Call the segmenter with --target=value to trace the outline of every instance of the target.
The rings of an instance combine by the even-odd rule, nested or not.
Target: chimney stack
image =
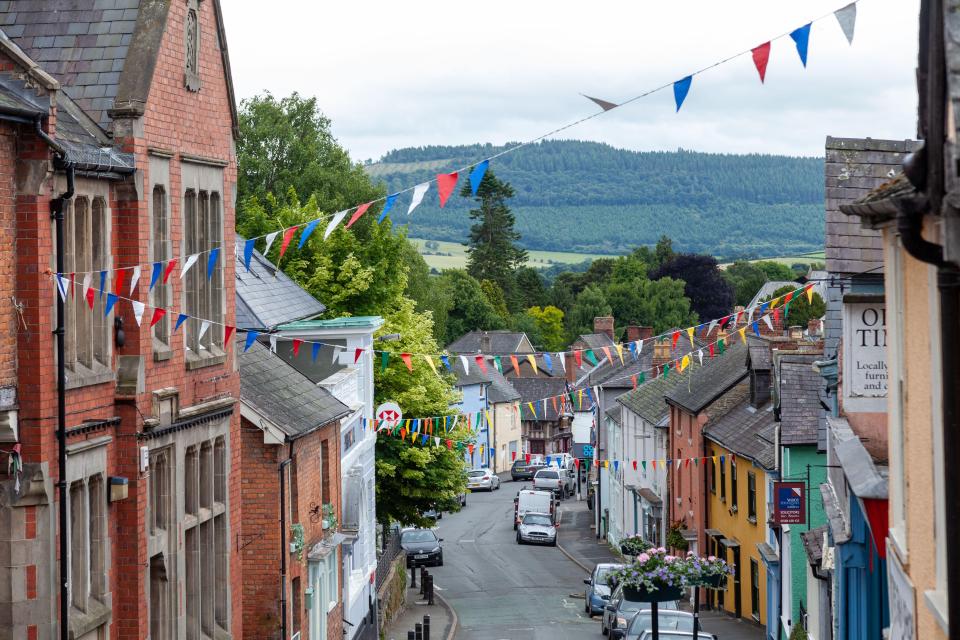
[[[601,333],[606,334],[613,342],[614,338],[614,318],[611,316],[607,316],[603,317],[594,317],[594,333],[601,334]]]
[[[652,363],[653,367],[658,367],[670,361],[671,359],[671,349],[669,339],[665,339],[655,343]]]
[[[564,353],[565,365],[565,379],[572,384],[576,382],[576,362],[574,353],[572,351]]]
[[[491,337],[487,332],[483,332],[480,337],[479,346],[480,344],[480,352],[483,354],[490,354],[491,348]]]
[[[807,332],[811,336],[819,336],[822,332],[822,321],[817,318],[812,318],[808,320]]]
[[[626,327],[625,340],[627,342],[634,342],[638,340],[649,340],[653,335],[653,327],[631,325]]]

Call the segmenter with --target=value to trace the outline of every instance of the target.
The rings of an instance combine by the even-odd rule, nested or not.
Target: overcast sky
[[[619,102],[775,37],[842,6],[845,0],[807,0],[799,2],[689,0],[614,2],[499,0],[472,3],[426,0],[413,2],[284,0],[265,4],[227,0],[223,5],[234,81],[238,100],[268,90],[279,97],[295,91],[317,97],[321,108],[332,120],[334,133],[355,160],[375,159],[394,147],[527,140],[598,110],[579,93]],[[696,77],[680,114],[674,113],[672,90],[662,91],[567,131],[561,137],[594,140],[635,150],[694,150],[822,155],[825,135],[903,139],[915,136],[917,25],[919,0],[860,0],[853,46],[849,45],[833,16],[813,23],[806,71],[790,38],[773,41],[765,85],[761,85],[749,54]]]

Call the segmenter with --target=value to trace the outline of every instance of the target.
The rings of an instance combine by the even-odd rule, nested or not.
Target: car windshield
[[[486,471],[482,470],[476,470],[468,472],[468,477],[481,477],[485,475],[486,475]]]
[[[549,471],[544,470],[537,472],[536,479],[558,479],[559,477],[556,471]]]
[[[518,461],[520,460],[513,462],[513,467],[516,468],[520,468],[525,467],[527,466],[525,462],[523,461]]]
[[[693,632],[693,616],[679,611],[671,612],[666,612],[658,613],[658,627],[660,631],[670,630]],[[649,611],[645,610],[637,613],[630,624],[628,632],[631,635],[638,635],[647,630],[651,629],[651,615]]]
[[[401,535],[401,543],[408,543],[431,542],[437,540],[435,533],[430,530],[421,530],[416,530],[405,531]]]
[[[620,567],[607,566],[609,567],[602,567],[598,568],[596,575],[594,579],[594,584],[604,585],[608,585],[608,579],[611,574]]]
[[[550,526],[552,523],[550,516],[542,514],[526,514],[523,519],[523,524],[528,525],[535,525]]]
[[[633,612],[650,609],[650,602],[645,602],[633,601],[622,599],[618,607],[618,610],[624,612]],[[677,610],[678,608],[676,601],[664,601],[659,603],[658,604],[658,610]]]

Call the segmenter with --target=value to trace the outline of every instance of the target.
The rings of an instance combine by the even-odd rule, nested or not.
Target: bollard
[[[693,620],[693,636],[695,639],[698,637],[700,628],[699,623],[699,605],[700,587],[699,585],[694,588]]]
[[[430,627],[431,623],[430,615],[428,614],[423,616],[423,640],[430,640]]]
[[[426,573],[427,575],[427,570],[426,566],[421,566],[420,571],[420,575],[421,583]]]
[[[422,624],[420,623],[416,623],[415,626],[415,640],[423,640],[422,629]]]
[[[424,595],[429,605],[434,605],[434,577],[428,574],[424,582]]]
[[[651,605],[651,633],[653,640],[659,640],[658,606],[658,602],[654,601],[650,603]]]
[[[415,566],[411,566],[411,588],[416,588],[417,586],[416,575],[416,568]]]
[[[427,581],[430,576],[430,574],[424,567],[421,571],[421,584],[419,594],[424,596],[426,592],[425,590]]]

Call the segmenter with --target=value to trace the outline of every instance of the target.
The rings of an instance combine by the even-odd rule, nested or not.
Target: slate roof
[[[667,401],[695,414],[700,412],[717,399],[738,382],[746,377],[748,373],[746,362],[747,347],[736,337],[736,342],[728,348],[723,355],[717,354],[712,363],[705,359],[705,366],[693,368],[688,384],[675,387],[666,394]]]
[[[521,403],[542,401],[543,398],[548,398],[563,394],[566,389],[565,381],[561,378],[548,378],[533,377],[529,378],[513,378],[509,380],[511,384],[521,396]],[[543,403],[539,402],[536,406],[537,421],[555,421],[559,418],[551,400],[547,402],[546,417],[543,413]],[[530,420],[528,409],[521,414],[524,420]],[[584,395],[584,408],[588,402]]]
[[[169,2],[145,2],[141,0],[1,0],[0,5],[0,25],[10,38],[60,82],[64,91],[104,129],[110,129],[112,121],[107,111],[116,108],[131,108],[141,113],[148,96],[169,9]],[[212,0],[218,44],[222,59],[231,106],[232,123],[236,128],[236,114],[229,60],[219,0]]]
[[[765,370],[769,371],[772,367],[770,344],[765,340],[756,336],[748,337],[748,346],[750,366],[751,370]]]
[[[818,356],[807,356],[785,355],[778,358],[779,379],[777,397],[780,411],[781,429],[781,442],[784,446],[797,445],[825,444],[825,436],[826,422],[825,413],[820,404],[819,390],[825,384],[819,373],[813,370],[812,363]]]
[[[829,529],[826,524],[816,528],[801,532],[802,543],[807,556],[808,563],[818,568],[822,559],[824,533]]]
[[[237,248],[235,260],[236,296],[236,324],[239,329],[255,329],[272,330],[281,325],[316,316],[326,311],[325,306],[297,284],[257,251],[253,252],[249,273],[243,263],[243,238],[237,235],[236,240]]]
[[[241,400],[271,421],[293,440],[322,426],[349,414],[351,410],[325,389],[316,385],[262,344],[256,342],[246,351],[239,354],[239,362],[241,385]]]
[[[502,374],[497,370],[492,361],[492,359],[488,359],[488,373],[491,383],[487,390],[487,396],[490,403],[497,404],[519,400],[521,398],[520,394]]]
[[[605,410],[605,414],[612,419],[619,425],[622,424],[622,420],[621,416],[622,408],[619,404],[613,403],[609,408]]]
[[[526,333],[501,330],[491,331],[472,331],[462,336],[446,347],[450,353],[460,354],[481,353],[481,338],[485,335],[490,338],[490,350],[485,352],[494,355],[520,353],[521,345],[526,337]]]
[[[675,387],[685,385],[691,374],[692,369],[682,373],[670,374],[666,377],[661,376],[648,381],[634,389],[618,397],[617,402],[621,404],[647,422],[654,425],[660,424],[669,414],[669,406],[666,402],[664,396]]]
[[[465,368],[460,358],[456,356],[448,356],[455,378],[455,386],[459,387],[491,383],[490,373],[491,369],[495,370],[495,366],[491,363],[487,365],[487,373],[483,372],[472,356],[468,358],[469,367]]]
[[[614,345],[614,341],[605,333],[592,333],[578,336],[574,343],[581,342],[587,345],[587,348],[592,349],[600,349]]]
[[[601,360],[600,365],[590,373],[590,385],[596,385],[601,384],[607,388],[631,389],[633,385],[632,376],[643,372],[650,378],[654,352],[654,341],[645,341],[638,359],[634,360],[628,346],[623,346],[623,353],[625,364],[620,364],[615,348],[610,348],[614,363],[611,365],[602,350],[596,352],[597,357]],[[683,331],[675,348],[671,348],[670,355],[671,359],[681,358],[691,351],[689,337]],[[694,338],[694,344],[696,348],[705,348],[708,343],[697,333]],[[669,334],[679,329],[670,329],[665,333]]]
[[[767,470],[774,470],[776,459],[773,438],[775,426],[772,402],[761,408],[754,408],[746,398],[735,405],[723,415],[716,419],[711,418],[703,429],[704,437],[718,443],[739,456],[753,460],[759,466]],[[740,387],[733,390],[732,395],[741,395]]]

